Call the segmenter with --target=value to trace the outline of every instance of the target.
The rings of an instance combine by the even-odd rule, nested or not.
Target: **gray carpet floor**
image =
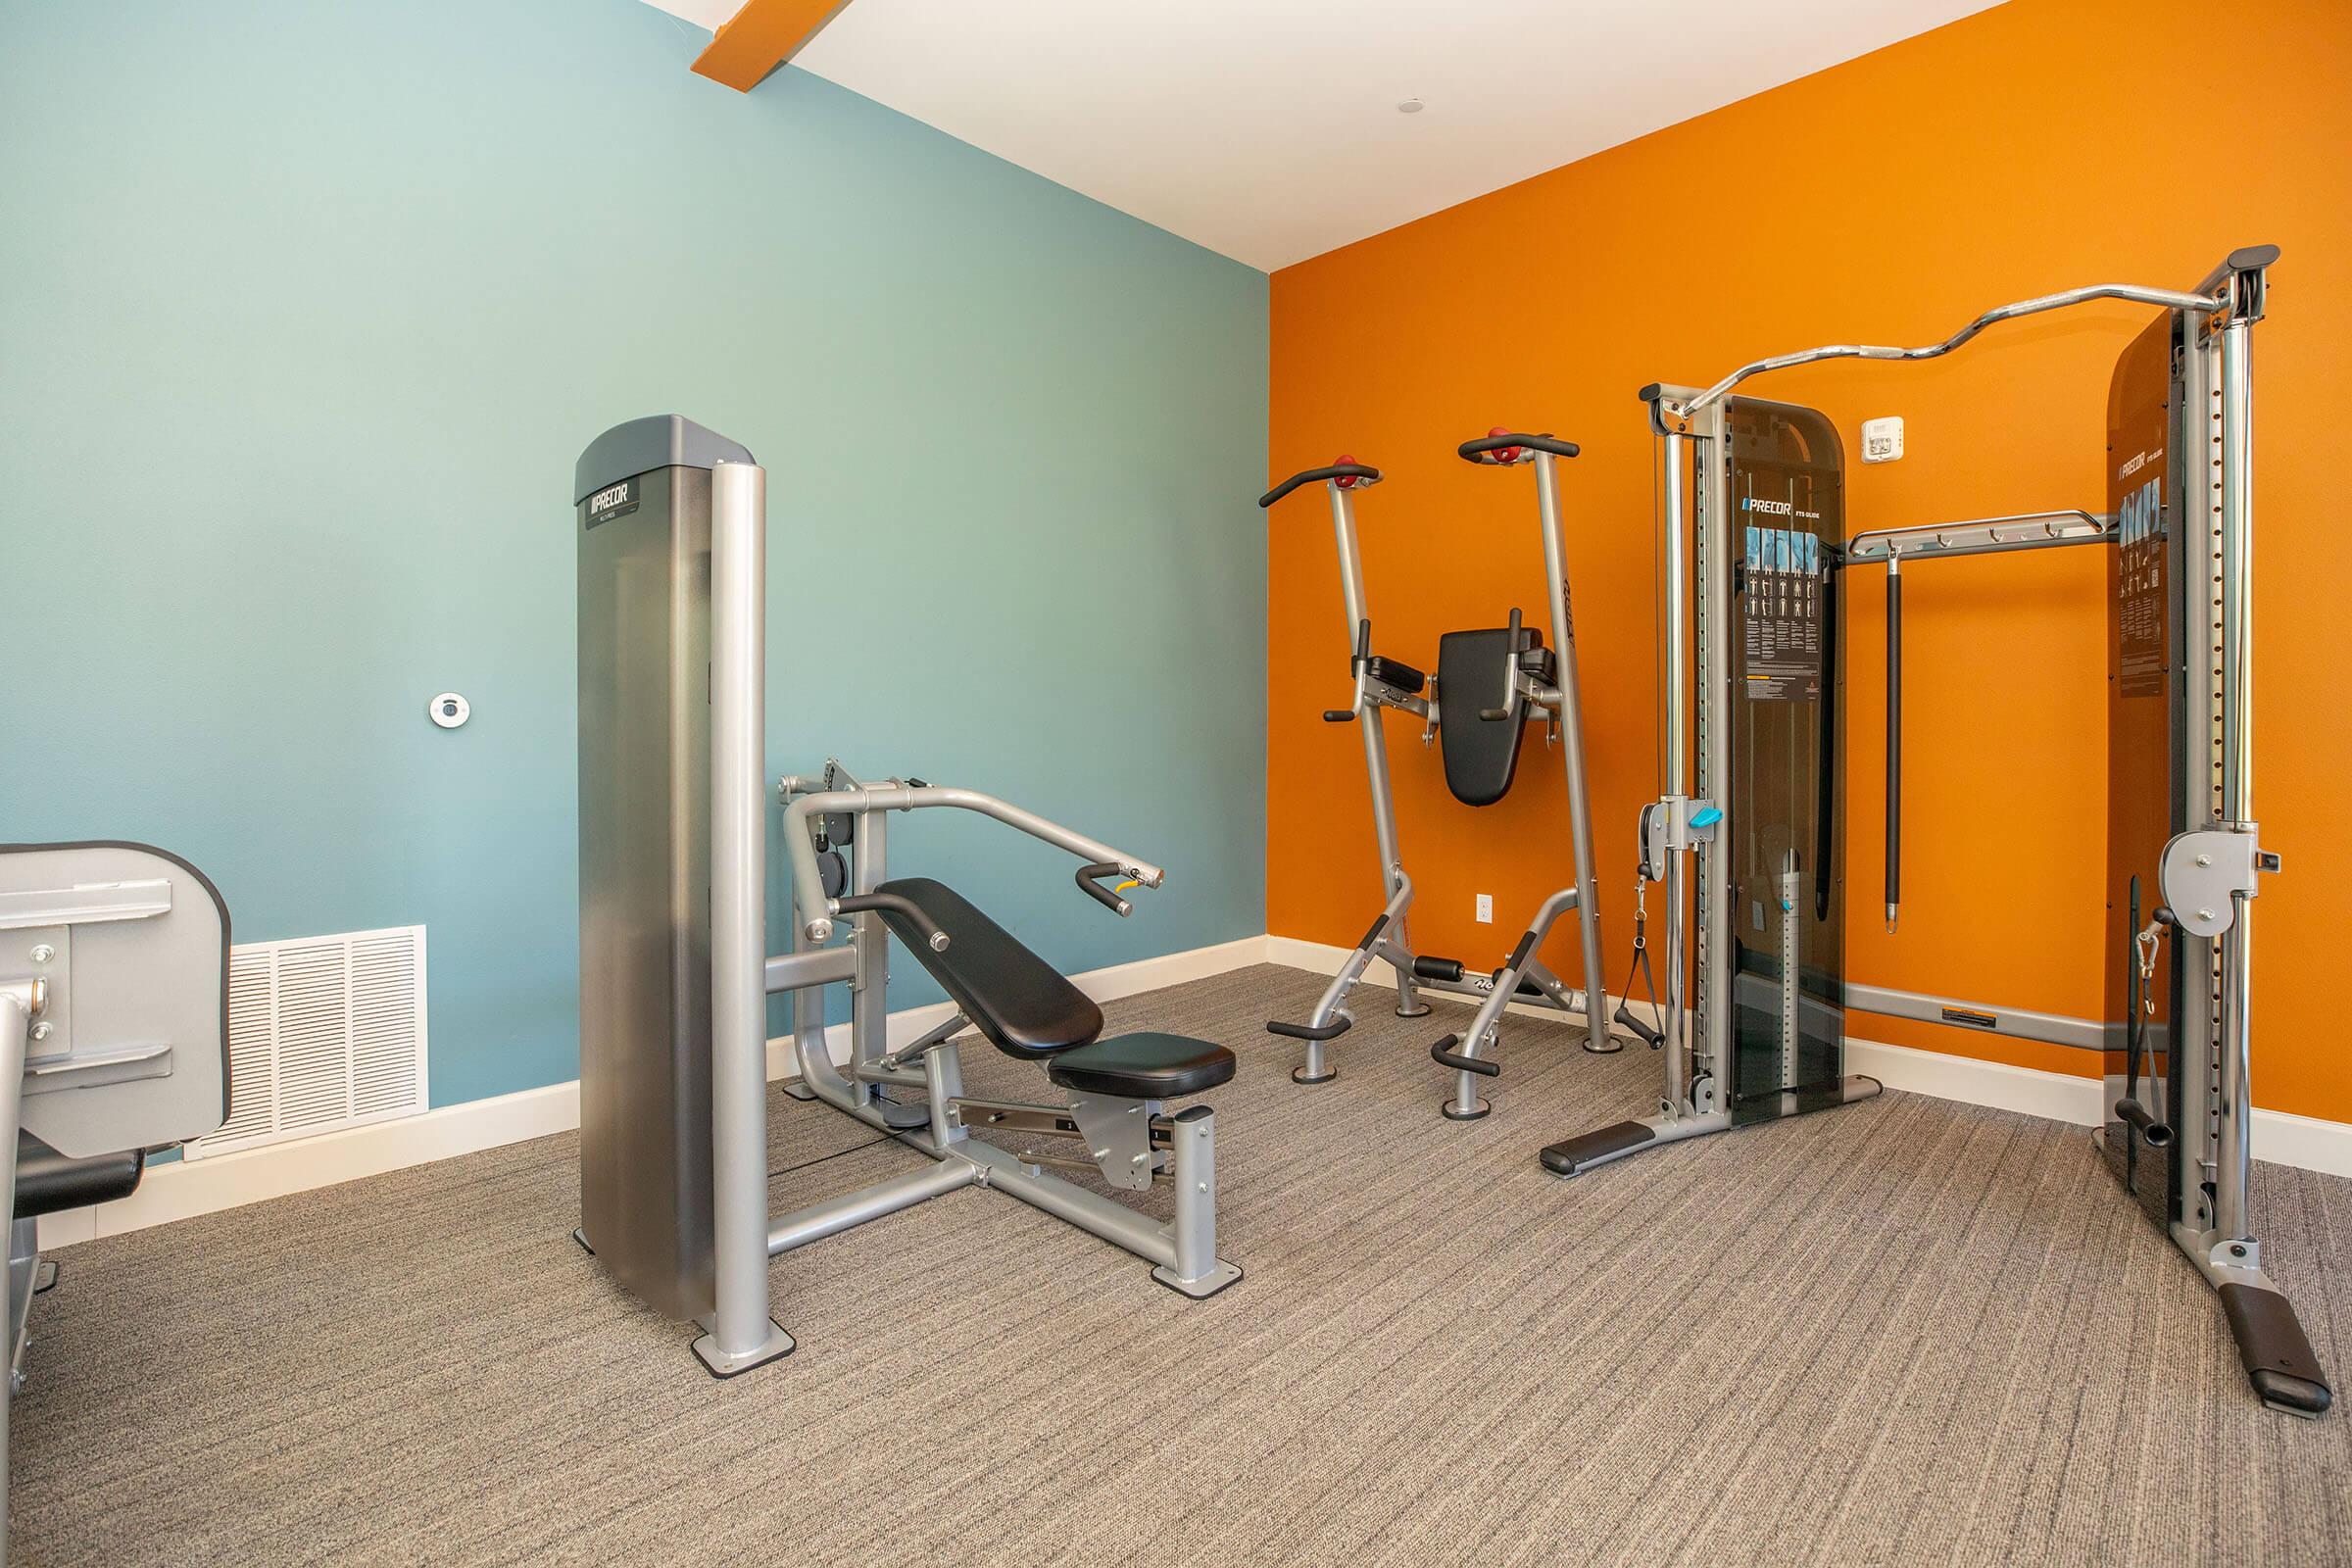
[[[1655,1058],[1585,1056],[1556,1024],[1512,1020],[1497,1114],[1466,1126],[1437,1116],[1442,1075],[1423,1053],[1449,1011],[1403,1023],[1368,993],[1334,1085],[1300,1089],[1262,1019],[1302,1014],[1320,981],[1260,967],[1113,1004],[1113,1025],[1194,1031],[1237,1048],[1243,1072],[1218,1094],[1224,1250],[1249,1277],[1195,1304],[1151,1282],[1144,1263],[1002,1195],[963,1191],[776,1261],[772,1278],[797,1355],[729,1384],[709,1379],[687,1352],[690,1330],[637,1307],[575,1247],[575,1141],[551,1138],[68,1250],[61,1288],[38,1302],[15,1435],[15,1561],[34,1563],[2117,1563],[2352,1561],[2352,1422],[2267,1414],[2248,1392],[2213,1295],[2111,1183],[2082,1129],[1907,1095],[1657,1152],[1561,1183],[1536,1166],[1541,1142],[1647,1107]],[[2255,1191],[2261,1235],[2327,1365],[2352,1368],[2352,1182],[2264,1166]],[[779,1209],[910,1168],[920,1157],[825,1109],[775,1098],[774,1165],[838,1153],[775,1183]],[[1038,1092],[1042,1073],[969,1049],[973,1093]]]

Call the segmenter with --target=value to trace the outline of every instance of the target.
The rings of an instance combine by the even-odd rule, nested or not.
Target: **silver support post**
[[[1662,794],[1688,797],[1690,786],[1687,737],[1689,673],[1687,661],[1690,571],[1686,550],[1688,525],[1683,476],[1687,436],[1670,431],[1661,437],[1664,467],[1662,532],[1663,566],[1661,585],[1664,722]]]
[[[850,943],[857,955],[858,978],[854,983],[850,1029],[852,1065],[864,1065],[889,1054],[887,1007],[877,1003],[886,996],[890,951],[889,933],[877,913],[870,911],[855,916]],[[888,815],[883,811],[861,811],[858,817],[858,836],[852,850],[852,892],[858,895],[873,894],[887,878]]]
[[[769,1314],[766,1178],[764,666],[764,471],[753,464],[721,462],[712,466],[711,571],[711,1060],[714,1307],[707,1332],[692,1348],[713,1374],[728,1377],[790,1352],[794,1342]]]
[[[1361,736],[1373,811],[1384,897],[1393,906],[1405,887],[1380,706],[1368,698],[1362,678],[1356,680],[1356,720]],[[1351,492],[1334,481],[1327,482],[1342,581],[1348,646],[1353,654],[1360,626],[1368,619]],[[1426,1015],[1429,1006],[1418,999],[1409,961],[1395,965],[1398,1016]],[[1396,906],[1387,933],[1396,945],[1410,950],[1406,908]],[[1322,1060],[1322,1042],[1309,1042],[1306,1081],[1318,1081],[1330,1075]],[[1331,1021],[1320,1006],[1311,1021],[1318,1027]]]
[[[1690,790],[1688,739],[1690,685],[1688,647],[1690,591],[1684,474],[1686,435],[1669,430],[1660,436],[1662,460],[1661,572],[1660,576],[1662,734],[1661,799],[1670,813]],[[1670,1115],[1688,1111],[1690,1088],[1689,1024],[1685,994],[1688,920],[1687,849],[1677,848],[1667,853],[1665,869],[1666,997],[1663,1010],[1665,1101]]]
[[[1587,1050],[1601,1054],[1613,1050],[1604,1008],[1604,976],[1594,868],[1593,837],[1581,714],[1580,688],[1555,455],[1540,450],[1534,456],[1557,670],[1561,747],[1571,812],[1571,834],[1588,1026]]]
[[[1357,710],[1374,807],[1376,838],[1381,863],[1384,897],[1393,897],[1398,888],[1400,860],[1379,706],[1360,696],[1363,684],[1359,681]],[[1353,651],[1360,628],[1366,619],[1365,597],[1350,492],[1335,482],[1328,483],[1342,580],[1348,645]],[[1400,995],[1409,998],[1410,976],[1400,977]]]
[[[1693,464],[1693,563],[1696,585],[1690,597],[1695,669],[1690,690],[1696,746],[1697,797],[1723,813],[1708,836],[1696,841],[1690,853],[1697,878],[1691,902],[1698,946],[1690,960],[1703,988],[1692,1007],[1703,1032],[1695,1047],[1690,1093],[1693,1112],[1719,1106],[1729,1112],[1733,1079],[1735,1004],[1732,877],[1735,794],[1729,734],[1738,721],[1731,717],[1733,646],[1729,640],[1733,521],[1730,482],[1732,437],[1725,405],[1718,404],[1704,416],[1704,469]]]
[[[2250,320],[2235,313],[2221,331],[2221,438],[2223,682],[2222,689],[2223,768],[2221,808],[2225,826],[2251,832],[2256,820],[2253,808],[2251,569],[2252,513]],[[2248,1189],[2250,1177],[2251,897],[2233,893],[2230,926],[2222,934],[2221,1118],[2217,1174],[2217,1228],[2226,1240],[2249,1237]]]
[[[1327,484],[1334,524],[1342,582],[1348,647],[1353,648],[1360,625],[1365,618],[1364,594],[1350,492],[1334,481]]]
[[[1216,1182],[1213,1114],[1207,1105],[1196,1104],[1170,1118],[1175,1213],[1171,1228],[1172,1264],[1152,1269],[1153,1278],[1185,1295],[1197,1298],[1212,1294],[1241,1277],[1239,1268],[1217,1258],[1215,1228]]]

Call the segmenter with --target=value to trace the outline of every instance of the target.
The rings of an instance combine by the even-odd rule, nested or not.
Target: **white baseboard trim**
[[[2105,1117],[2103,1080],[2024,1068],[1917,1049],[1847,1038],[1848,1067],[1894,1089],[2031,1114],[2086,1127],[2098,1125]],[[2352,1124],[2257,1107],[2253,1110],[2253,1150],[2258,1160],[2341,1176],[2352,1176]]]
[[[1932,1051],[1888,1045],[1848,1036],[1845,1043],[1847,1071],[1874,1078],[1889,1089],[2029,1114],[2086,1127],[2102,1121],[2102,1083],[2097,1079],[2026,1068]]]
[[[135,1230],[572,1129],[579,1125],[579,1085],[569,1082],[436,1108],[417,1115],[191,1160],[178,1160],[150,1167],[133,1195],[116,1202],[43,1216],[38,1225],[42,1250]]]
[[[112,1203],[47,1215],[39,1220],[39,1244],[45,1250],[578,1128],[579,1087],[577,1080],[430,1110],[415,1116],[193,1160],[177,1160],[151,1167],[132,1197]],[[1081,990],[1101,1003],[1266,962],[1266,938],[1252,937],[1119,964],[1071,977]],[[952,1016],[952,1004],[941,1003],[892,1013],[887,1035],[894,1050]],[[768,1042],[770,1081],[795,1076],[790,1040]],[[830,1028],[827,1041],[837,1063],[848,1058],[848,1026]]]
[[[1846,1042],[1848,1070],[1872,1077],[1891,1089],[2034,1115],[2087,1127],[2103,1120],[2103,1081],[1849,1037]],[[2259,1108],[2253,1110],[2253,1150],[2258,1160],[2334,1175],[2352,1176],[2352,1124]],[[1266,961],[1320,974],[1335,974],[1352,949],[1270,935],[1266,941]],[[1367,972],[1367,981],[1394,987],[1391,966],[1376,959]],[[1513,1003],[1508,1010],[1533,1016],[1560,1018],[1558,1011]],[[1431,1001],[1468,1004],[1470,1000],[1446,992],[1427,991]]]
[[[2258,1160],[2352,1178],[2352,1124],[2257,1107],[2252,1111],[2252,1148]]]

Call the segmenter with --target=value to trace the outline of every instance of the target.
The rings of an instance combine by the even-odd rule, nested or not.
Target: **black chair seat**
[[[1366,662],[1366,672],[1373,679],[1409,695],[1418,695],[1423,689],[1427,679],[1424,672],[1400,662],[1372,655]]]
[[[960,1010],[994,1044],[1010,1055],[1034,1060],[1095,1042],[1105,1022],[1099,1007],[1063,976],[962,897],[937,880],[917,877],[891,880],[877,889],[914,903],[951,939],[947,952],[935,952],[915,934],[903,915],[882,909],[881,918],[943,987]]]
[[[136,1190],[143,1172],[144,1152],[138,1150],[84,1158],[67,1156],[22,1127],[19,1134],[15,1218],[22,1219],[126,1198]]]
[[[1048,1065],[1048,1077],[1056,1085],[1074,1091],[1144,1100],[1164,1099],[1197,1094],[1231,1080],[1238,1060],[1230,1049],[1198,1039],[1159,1033],[1135,1033],[1102,1041],[1055,1055]]]

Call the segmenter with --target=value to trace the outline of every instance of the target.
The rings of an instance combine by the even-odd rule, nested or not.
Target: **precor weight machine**
[[[0,1388],[0,1562],[7,1559],[6,1462],[12,1396],[22,1381],[31,1299],[53,1286],[57,1268],[37,1253],[39,1216],[130,1197],[142,1180],[147,1154],[218,1130],[228,1111],[228,914],[219,893],[200,871],[175,856],[140,844],[100,842],[0,846],[0,1169],[10,1224],[7,1299],[10,1353],[6,1388]]]
[[[1544,1150],[1544,1166],[1565,1177],[1656,1145],[1849,1102],[1878,1089],[1842,1071],[1843,1013],[1849,1008],[2103,1052],[2109,1114],[2098,1138],[2113,1172],[2217,1290],[2254,1390],[2272,1408],[2317,1416],[2331,1395],[2290,1304],[2264,1273],[2248,1215],[2252,899],[2279,858],[2261,848],[2252,802],[2252,328],[2263,317],[2272,246],[2235,251],[2191,291],[2098,284],[1993,309],[1942,342],[1912,349],[1835,345],[1753,362],[1706,388],[1644,388],[1661,453],[1663,780],[1642,822],[1643,875],[1667,884],[1665,1090],[1658,1116],[1604,1127]],[[2107,559],[2109,812],[2104,1022],[1847,982],[1842,948],[1843,600],[1853,573],[1874,564],[1888,569],[1887,922],[1899,908],[1902,568],[1948,558],[2082,546]],[[2121,356],[2108,394],[2108,506],[1844,533],[1842,455],[1833,425],[1814,411],[1732,395],[1752,375],[1828,359],[1927,360],[1953,353],[1994,323],[2109,299],[2162,311]]]
[[[1356,723],[1361,730],[1386,903],[1303,1023],[1268,1022],[1268,1032],[1304,1042],[1306,1060],[1292,1075],[1298,1083],[1324,1083],[1338,1076],[1325,1048],[1353,1023],[1347,1001],[1376,957],[1396,971],[1398,1017],[1423,1017],[1430,1009],[1417,994],[1425,988],[1478,999],[1480,1005],[1466,1030],[1441,1037],[1431,1048],[1432,1058],[1454,1071],[1454,1086],[1441,1109],[1451,1120],[1483,1118],[1493,1107],[1477,1093],[1476,1080],[1501,1072],[1494,1055],[1502,1011],[1512,1001],[1586,1016],[1585,1050],[1605,1054],[1621,1049],[1607,1026],[1577,675],[1556,461],[1578,455],[1574,443],[1500,429],[1457,449],[1464,460],[1498,466],[1534,466],[1543,531],[1551,646],[1512,609],[1506,626],[1443,633],[1435,676],[1374,652],[1353,511],[1353,494],[1383,479],[1380,470],[1344,456],[1334,465],[1294,474],[1259,498],[1263,510],[1309,483],[1327,487],[1352,651],[1353,705],[1323,713],[1327,723]],[[1439,741],[1448,789],[1462,804],[1483,808],[1504,797],[1513,780],[1526,724],[1540,720],[1559,744],[1571,808],[1573,882],[1546,899],[1501,967],[1480,974],[1456,960],[1415,953],[1407,924],[1415,888],[1401,861],[1381,710],[1392,707],[1423,719],[1423,744]],[[1587,988],[1569,987],[1543,963],[1537,953],[1554,922],[1573,909],[1578,915]]]
[[[1216,1044],[1157,1033],[1100,1039],[1104,1019],[1093,1002],[961,896],[931,878],[891,878],[884,859],[889,812],[956,808],[989,817],[1078,856],[1077,888],[1122,917],[1129,886],[1158,887],[1160,868],[987,794],[907,780],[861,783],[831,762],[819,778],[784,777],[780,791],[797,915],[790,952],[768,956],[764,704],[764,474],[742,446],[676,416],[617,425],[591,444],[577,464],[582,1102],[580,1240],[629,1291],[660,1311],[706,1327],[692,1348],[713,1375],[730,1376],[791,1352],[795,1344],[770,1314],[768,1258],[949,1192],[983,1186],[1020,1200],[1146,1258],[1156,1280],[1189,1297],[1210,1296],[1242,1272],[1216,1255],[1214,1115],[1201,1103],[1170,1113],[1164,1104],[1230,1080],[1236,1057]],[[800,1089],[926,1157],[917,1169],[770,1220],[766,997],[791,995]],[[1038,1105],[966,1096],[956,1034],[969,1024],[1006,1054],[1040,1063],[1069,1101]],[[888,943],[894,933],[938,981],[958,1010],[947,1022],[895,1049],[889,1040]],[[1044,1171],[1046,1164],[1093,1169],[1114,1190],[1175,1189],[1169,1223]],[[851,988],[850,1061],[838,1067],[827,1049],[822,986]],[[1078,1142],[1087,1158],[999,1149],[974,1131]]]

